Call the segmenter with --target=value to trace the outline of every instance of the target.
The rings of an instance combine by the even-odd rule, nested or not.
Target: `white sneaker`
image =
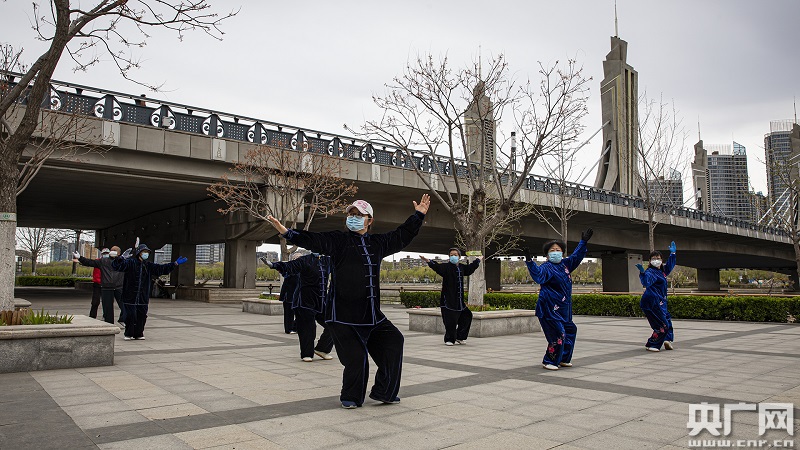
[[[651,347],[646,347],[647,352],[648,351],[654,352],[658,352],[661,351],[657,348]]]
[[[304,362],[312,362],[313,360],[313,358],[311,357],[303,357],[302,360]]]
[[[289,334],[297,334],[297,332],[295,331],[290,331]]]
[[[559,368],[560,367],[550,364],[543,364],[543,368],[549,370],[558,370]]]
[[[133,339],[139,340],[143,340],[147,339],[143,336],[136,338]]]
[[[455,344],[452,342],[445,342],[445,345],[448,346],[452,346]]]
[[[455,343],[459,345],[466,345],[466,344],[465,340],[456,340]]]
[[[127,341],[129,340],[133,340],[134,338],[126,336],[124,336],[123,339]]]
[[[325,360],[332,360],[333,358],[330,354],[320,351],[315,350],[314,353],[321,358]]]
[[[665,350],[673,350],[674,348],[673,343],[670,341],[666,341],[665,340],[664,345]]]
[[[572,363],[562,362],[559,365],[562,367],[572,367],[573,365]]]

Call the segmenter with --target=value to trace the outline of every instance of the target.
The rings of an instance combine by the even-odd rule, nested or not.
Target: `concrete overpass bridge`
[[[451,167],[448,161],[419,154],[410,159],[396,150],[334,134],[84,86],[53,81],[49,102],[42,108],[86,117],[82,139],[102,143],[107,152],[85,154],[80,161],[50,158],[18,201],[18,226],[97,229],[99,245],[131,246],[137,235],[154,249],[170,242],[174,253],[193,258],[196,244],[225,242],[225,285],[229,287],[254,287],[255,248],[263,242],[277,242],[277,235],[268,227],[245,214],[219,215],[218,205],[207,194],[206,187],[219,179],[245,153],[259,144],[305,152],[324,153],[342,159],[342,177],[354,181],[359,189],[358,197],[369,200],[376,210],[376,232],[393,229],[412,212],[412,202],[427,190],[410,165],[414,164],[435,179],[437,169],[450,177],[464,175],[468,169],[463,161]],[[794,253],[788,236],[780,230],[684,208],[663,209],[664,220],[656,229],[657,247],[665,249],[671,239],[679,243],[679,264],[697,268],[701,289],[719,289],[718,269],[728,267],[765,269],[794,274]],[[587,186],[569,185],[569,194],[574,198],[577,215],[570,220],[571,236],[579,236],[579,231],[590,226],[596,230],[588,255],[603,259],[604,288],[613,292],[639,289],[634,263],[648,253],[647,227],[639,219],[645,218],[642,199]],[[407,251],[446,253],[455,237],[452,218],[434,201],[423,230]],[[548,206],[559,187],[552,179],[530,175],[517,200]],[[515,230],[532,250],[556,235],[547,225],[530,216]],[[185,264],[174,274],[172,282],[191,285],[194,279],[194,264]],[[315,221],[314,230],[341,229],[344,215]],[[499,261],[487,264],[488,285],[499,284]]]

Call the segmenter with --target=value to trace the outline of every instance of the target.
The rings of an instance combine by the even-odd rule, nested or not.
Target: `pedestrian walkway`
[[[117,335],[115,366],[0,375],[0,449],[42,448],[163,449],[205,448],[246,449],[384,448],[403,449],[549,449],[665,449],[690,447],[690,439],[792,440],[785,429],[770,430],[760,437],[757,412],[734,411],[730,436],[713,437],[707,430],[694,437],[688,436],[689,405],[704,402],[715,404],[772,402],[800,404],[800,325],[689,321],[675,320],[676,350],[654,353],[643,350],[650,331],[645,319],[576,316],[579,329],[573,367],[551,372],[540,368],[545,341],[541,333],[491,338],[470,338],[465,346],[444,346],[441,336],[408,331],[407,313],[399,305],[384,305],[384,311],[406,336],[400,405],[385,405],[367,401],[362,409],[341,410],[338,399],[342,370],[338,360],[301,362],[296,335],[283,334],[282,316],[244,314],[239,306],[153,299],[143,341],[124,341]],[[76,314],[87,314],[91,293],[54,289],[27,289],[16,292],[36,307]],[[794,429],[800,429],[800,413],[795,409]]]

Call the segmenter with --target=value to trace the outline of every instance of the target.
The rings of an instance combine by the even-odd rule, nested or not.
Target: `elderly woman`
[[[562,257],[567,247],[563,241],[555,240],[545,243],[543,250],[547,257],[547,261],[538,266],[532,259],[529,251],[526,251],[526,264],[533,280],[541,286],[536,308],[536,313],[548,343],[547,349],[543,359],[543,368],[550,370],[557,370],[561,367],[570,367],[577,332],[577,328],[572,319],[572,283],[571,274],[580,264],[586,254],[586,244],[593,234],[593,230],[590,228],[582,233],[580,242],[569,257]]]
[[[647,351],[658,352],[662,345],[668,350],[672,350],[673,329],[671,318],[667,309],[667,299],[668,287],[667,278],[676,264],[676,245],[674,241],[669,246],[670,254],[665,264],[661,253],[657,251],[651,252],[648,259],[648,269],[644,268],[642,264],[635,264],[640,272],[640,280],[645,290],[640,301],[640,306],[648,321],[653,331],[645,345]]]
[[[435,272],[442,277],[442,288],[440,298],[440,303],[442,318],[445,328],[444,343],[448,346],[465,344],[468,336],[473,316],[471,311],[466,306],[464,300],[464,277],[469,276],[477,269],[481,261],[477,257],[473,262],[466,264],[460,264],[461,253],[458,248],[450,248],[448,262],[438,263],[430,260],[420,254],[420,258]]]

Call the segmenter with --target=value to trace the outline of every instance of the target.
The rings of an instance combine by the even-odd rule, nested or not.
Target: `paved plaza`
[[[218,305],[172,300],[152,300],[144,341],[125,341],[117,334],[115,366],[0,375],[0,449],[151,449],[217,448],[238,449],[392,448],[397,449],[576,449],[665,449],[690,447],[690,439],[764,440],[762,448],[793,438],[785,429],[770,430],[760,437],[757,411],[733,411],[730,435],[714,437],[707,430],[692,438],[688,434],[689,405],[704,402],[715,404],[774,402],[800,404],[800,326],[786,324],[714,322],[675,320],[676,350],[646,353],[643,344],[650,332],[645,319],[579,316],[575,320],[579,327],[573,367],[550,372],[540,366],[545,341],[542,333],[490,338],[470,338],[465,346],[445,346],[441,336],[408,331],[408,316],[401,305],[383,305],[386,314],[406,336],[400,405],[382,405],[368,399],[363,408],[342,410],[338,400],[342,371],[338,360],[301,362],[296,335],[283,334],[282,317],[242,313],[240,305]],[[88,314],[91,293],[65,289],[25,288],[16,292],[36,307],[72,314]],[[800,415],[795,408],[794,430],[800,428]]]

